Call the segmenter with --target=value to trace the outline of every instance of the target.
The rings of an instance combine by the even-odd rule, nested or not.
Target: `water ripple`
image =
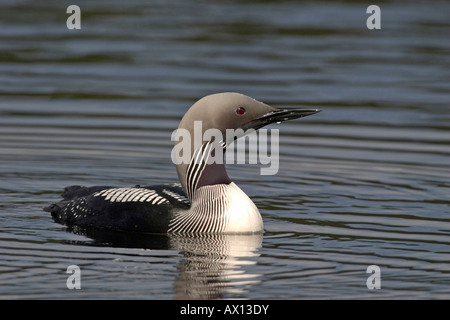
[[[0,252],[0,297],[41,299],[106,298],[118,299],[235,298],[253,299],[342,298],[387,298],[448,299],[450,295],[450,199],[448,83],[448,3],[438,1],[435,6],[413,1],[407,8],[396,2],[383,3],[383,28],[377,33],[364,29],[365,10],[351,2],[340,3],[320,2],[301,4],[263,1],[195,3],[191,1],[159,2],[135,2],[126,8],[118,1],[98,2],[78,1],[83,10],[83,30],[71,33],[64,25],[65,9],[58,1],[40,3],[23,1],[0,3],[0,194]],[[275,106],[321,108],[322,112],[310,118],[268,127],[280,130],[279,172],[274,176],[259,176],[260,165],[228,165],[229,175],[250,195],[262,212],[266,231],[262,239],[137,237],[67,230],[54,222],[41,208],[58,199],[61,189],[68,185],[128,185],[173,182],[178,179],[170,157],[172,143],[169,138],[187,108],[201,96],[218,91],[239,91]],[[382,289],[376,292],[366,289],[367,265],[378,264],[382,271]],[[68,290],[66,268],[73,263],[82,269],[82,290]]]

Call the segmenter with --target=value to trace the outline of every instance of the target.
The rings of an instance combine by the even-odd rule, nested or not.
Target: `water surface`
[[[419,2],[381,1],[382,30],[366,29],[366,6],[358,2],[215,1],[76,1],[82,11],[82,30],[67,30],[66,25],[68,1],[9,1],[0,3],[0,297],[6,299],[186,299],[191,298],[214,299],[337,299],[450,299],[450,90],[448,1]],[[68,230],[55,222],[41,208],[58,200],[63,187],[74,184],[128,186],[174,182],[178,179],[170,157],[172,143],[169,138],[187,108],[203,95],[225,91],[238,91],[275,106],[320,108],[323,112],[297,121],[269,126],[280,130],[280,170],[275,176],[260,176],[260,165],[228,165],[229,176],[252,198],[261,211],[265,225],[264,236],[155,237]],[[74,264],[82,268],[81,290],[67,290],[67,267]],[[369,290],[366,285],[368,265],[381,267],[381,290]]]

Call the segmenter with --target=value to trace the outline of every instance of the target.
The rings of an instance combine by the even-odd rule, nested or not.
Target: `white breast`
[[[232,181],[227,187],[227,194],[230,198],[226,213],[227,219],[226,233],[254,233],[263,231],[263,223],[262,218],[258,209],[251,199],[235,184]]]
[[[263,231],[263,222],[258,209],[249,197],[236,185],[233,182],[229,184],[223,184],[204,186],[196,190],[193,199],[191,209],[175,213],[174,217],[170,224],[169,232],[178,233],[257,233]]]

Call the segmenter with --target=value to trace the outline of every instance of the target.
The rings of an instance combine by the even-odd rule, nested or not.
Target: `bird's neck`
[[[204,143],[200,147],[195,150],[189,164],[185,165],[181,165],[176,168],[179,173],[179,177],[185,191],[192,204],[194,196],[198,189],[202,187],[223,184],[229,184],[233,181],[229,177],[226,171],[224,162],[224,152],[220,154],[221,161],[216,161],[215,153],[217,146],[214,143],[208,142]],[[223,144],[221,151],[224,151],[225,147]]]
[[[232,182],[227,173],[224,164],[213,163],[211,164],[207,164],[204,168],[198,181],[196,189],[205,186],[221,184],[228,184]]]
[[[181,210],[176,212],[169,228],[169,232],[201,232],[246,233],[250,233],[261,232],[263,227],[262,219],[258,209],[251,199],[236,185],[229,178],[225,169],[224,161],[220,162],[207,163],[210,156],[214,157],[213,149],[211,149],[207,143],[195,151],[190,163],[184,167],[176,167],[182,172],[180,179],[191,204],[190,208],[186,210]]]

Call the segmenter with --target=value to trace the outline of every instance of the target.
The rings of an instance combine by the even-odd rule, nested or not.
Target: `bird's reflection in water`
[[[259,282],[259,275],[246,273],[242,266],[250,264],[256,264],[256,259],[251,258],[259,256],[258,249],[261,245],[262,241],[262,234],[248,235],[212,235],[188,236],[170,236],[170,242],[171,248],[179,250],[184,253],[184,258],[179,267],[180,272],[175,282],[175,299],[219,299],[225,297],[241,297],[248,287]]]
[[[183,258],[178,266],[179,272],[174,284],[174,299],[205,299],[242,298],[247,290],[253,285],[260,282],[260,275],[247,273],[244,266],[256,264],[256,259],[259,255],[258,249],[262,246],[262,234],[237,235],[215,234],[191,235],[160,235],[140,234],[114,231],[78,229],[70,231],[89,237],[94,240],[95,245],[132,248],[139,248],[159,250],[176,250],[182,252]]]

